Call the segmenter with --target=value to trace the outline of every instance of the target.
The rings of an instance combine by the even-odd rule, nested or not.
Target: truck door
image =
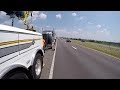
[[[0,30],[0,64],[4,62],[14,58],[18,56],[19,55],[18,44],[18,34],[19,33],[10,31],[4,30]]]
[[[19,33],[19,46],[20,54],[26,53],[30,51],[39,46],[40,46],[40,36],[32,34],[26,33]]]

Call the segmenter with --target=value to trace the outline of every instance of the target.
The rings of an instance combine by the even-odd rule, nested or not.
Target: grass
[[[83,46],[91,48],[105,53],[109,54],[118,58],[120,58],[120,50],[118,49],[112,48],[108,48],[104,46],[100,46],[88,43],[79,41],[77,40],[72,40],[73,43],[79,44]]]

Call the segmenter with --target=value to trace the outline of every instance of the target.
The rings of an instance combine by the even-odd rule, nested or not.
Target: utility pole
[[[13,27],[14,23],[15,14],[10,15],[10,18],[12,18],[12,25]]]
[[[14,18],[12,18],[12,27],[14,23]]]

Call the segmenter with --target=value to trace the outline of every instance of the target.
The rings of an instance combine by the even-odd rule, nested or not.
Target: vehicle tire
[[[26,73],[19,71],[17,72],[15,72],[10,74],[4,78],[2,79],[29,79],[29,78]]]
[[[42,67],[43,63],[43,56],[42,58],[41,54],[37,54],[34,60],[33,65],[31,69],[31,72],[33,76],[33,79],[40,79],[41,74],[42,70],[43,65]]]

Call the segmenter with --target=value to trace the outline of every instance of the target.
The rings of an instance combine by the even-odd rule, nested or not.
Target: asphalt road
[[[57,40],[57,46],[55,58],[53,74],[53,79],[120,79],[120,61],[118,58],[118,60],[114,58],[103,54],[86,48],[80,46],[73,43],[65,42],[65,40],[59,40],[61,39]]]

